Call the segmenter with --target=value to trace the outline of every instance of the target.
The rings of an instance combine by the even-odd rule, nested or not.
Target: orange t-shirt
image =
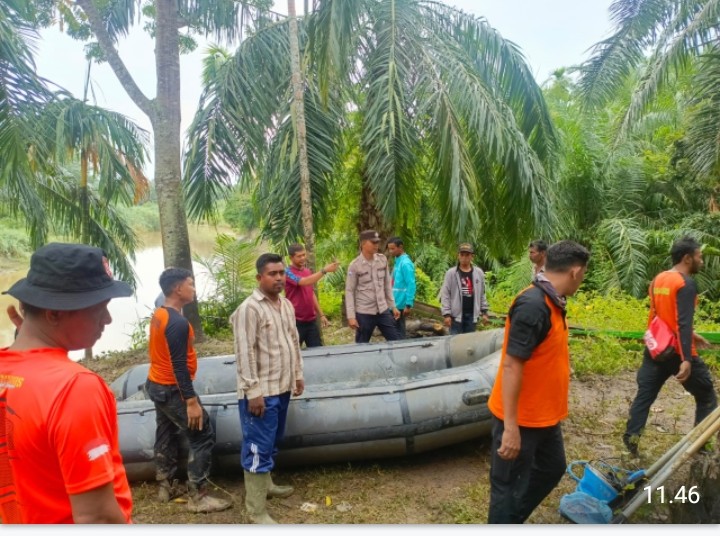
[[[532,351],[523,368],[521,389],[518,402],[518,426],[537,428],[553,426],[567,417],[570,373],[568,338],[569,334],[563,311],[548,295],[543,296],[550,313],[550,328],[545,337]],[[503,375],[503,367],[507,351],[511,325],[511,315],[507,316],[505,330],[505,336],[499,368],[488,404],[489,410],[499,419],[504,420],[502,395]],[[534,287],[529,287],[526,292]]]
[[[147,376],[153,382],[164,385],[177,385],[185,399],[196,396],[192,385],[197,369],[197,356],[193,345],[194,333],[192,326],[176,309],[164,307],[160,307],[155,310],[150,323],[150,332],[148,348],[150,359],[150,368]],[[173,357],[177,361],[173,367]]]
[[[112,393],[101,377],[69,359],[66,351],[58,348],[43,348],[27,351],[14,351],[7,349],[0,350],[0,514],[4,523],[51,524],[74,523],[69,496],[87,492],[112,482],[117,501],[126,518],[130,523],[132,499],[119,448],[116,404]]]
[[[676,271],[668,270],[657,275],[650,286],[649,291],[651,308],[648,321],[648,325],[655,315],[659,316],[676,336],[675,351],[684,360],[699,355],[692,334],[692,329],[694,310],[697,305],[697,293],[694,281],[690,278]],[[687,305],[681,314],[679,303],[679,294],[683,290],[687,296]],[[681,328],[683,314],[688,317],[684,319],[687,328],[684,332]]]

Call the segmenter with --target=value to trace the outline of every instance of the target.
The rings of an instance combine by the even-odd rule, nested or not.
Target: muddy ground
[[[277,468],[273,476],[278,483],[294,485],[296,491],[290,498],[269,500],[269,512],[280,523],[301,524],[429,524],[486,523],[489,493],[489,440],[485,438],[457,445],[450,448],[400,459],[345,463],[292,469]],[[622,446],[621,437],[629,405],[635,392],[634,371],[628,370],[613,377],[574,378],[571,385],[570,416],[563,426],[568,461],[602,458],[617,466],[628,469],[648,467],[693,427],[694,401],[676,381],[668,381],[652,410],[641,446],[641,459],[629,459]],[[134,522],[144,524],[236,524],[248,522],[244,509],[244,490],[241,474],[215,474],[212,478],[216,495],[231,499],[235,505],[228,511],[210,514],[189,514],[182,499],[162,505],[156,501],[157,485],[153,482],[133,483],[132,488],[134,503]],[[535,524],[569,524],[558,512],[560,497],[575,490],[576,483],[566,474],[557,488],[532,515],[528,522]],[[677,516],[678,506],[643,505],[630,521],[634,523],[660,524],[689,521]],[[96,359],[87,364],[110,381],[131,365],[144,360],[144,351],[109,359]],[[226,342],[212,342],[197,346],[201,356],[232,353]],[[695,485],[687,471],[681,471],[668,482],[666,486]]]

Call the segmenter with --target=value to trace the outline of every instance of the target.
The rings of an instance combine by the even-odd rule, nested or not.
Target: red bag
[[[659,362],[665,361],[676,354],[676,338],[675,334],[665,322],[655,313],[654,298],[654,279],[650,289],[651,307],[651,313],[653,317],[643,337],[649,353],[652,359]]]
[[[652,359],[660,362],[665,361],[671,357],[676,353],[675,349],[676,339],[675,335],[666,323],[657,314],[652,320],[643,338]]]

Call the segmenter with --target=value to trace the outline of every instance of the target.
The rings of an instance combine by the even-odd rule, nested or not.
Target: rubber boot
[[[291,486],[283,486],[275,484],[272,479],[272,475],[268,472],[269,478],[269,485],[267,493],[267,498],[284,498],[290,496],[294,492],[294,488]]]
[[[246,495],[246,509],[251,521],[256,524],[278,524],[275,520],[271,518],[266,509],[266,503],[270,480],[270,473],[253,473],[246,471],[244,473],[244,479]]]

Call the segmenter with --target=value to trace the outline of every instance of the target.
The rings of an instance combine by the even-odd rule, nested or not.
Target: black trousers
[[[401,316],[395,321],[396,331],[397,329],[399,339],[403,340],[407,338],[406,327],[406,316],[401,312]]]
[[[647,421],[650,409],[665,382],[679,371],[681,361],[679,356],[674,356],[664,362],[656,362],[650,357],[649,353],[645,350],[642,364],[637,373],[636,379],[638,387],[637,393],[630,407],[628,419],[624,436],[626,440],[641,435]],[[695,425],[699,423],[717,407],[717,399],[712,378],[706,364],[698,356],[691,359],[691,373],[689,378],[682,384],[685,390],[693,395],[696,404]]]
[[[188,478],[190,487],[196,490],[202,489],[207,483],[211,467],[211,455],[215,442],[215,432],[207,412],[203,407],[203,430],[189,430],[186,404],[176,386],[163,385],[147,380],[145,387],[146,392],[155,405],[156,411],[156,438],[154,448],[157,480],[172,479],[177,471],[181,449],[181,442],[186,438],[189,444],[189,451],[187,465]]]
[[[399,334],[395,324],[395,320],[392,313],[389,309],[383,313],[373,314],[368,314],[356,313],[356,319],[360,327],[356,331],[355,343],[369,342],[375,327],[379,328],[384,338],[388,341],[399,340]]]
[[[491,467],[490,474],[491,490],[488,523],[495,524],[512,524],[523,523],[543,500],[556,486],[564,474],[567,466],[561,427],[559,423],[555,426],[540,428],[520,427],[521,443],[520,455],[512,461],[502,460],[497,453],[502,441],[504,422],[493,416],[492,423]]]
[[[296,325],[299,337],[299,342],[301,347],[304,341],[306,348],[322,346],[321,334],[316,320],[310,321],[300,321],[296,320]]]

